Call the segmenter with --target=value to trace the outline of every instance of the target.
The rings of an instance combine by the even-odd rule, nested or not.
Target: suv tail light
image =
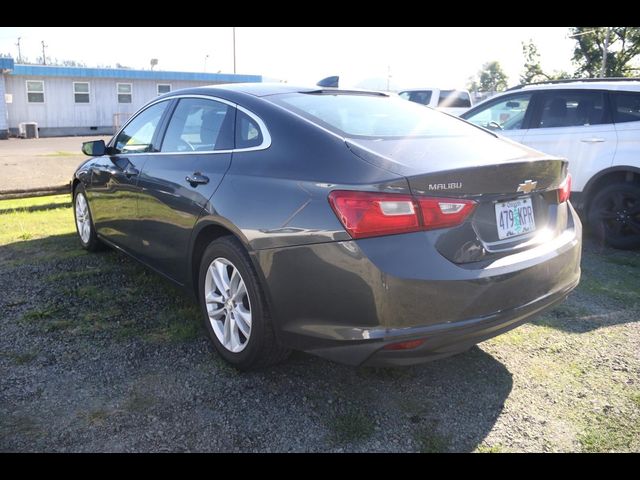
[[[562,203],[568,200],[570,196],[571,190],[571,174],[568,172],[567,176],[558,189],[558,203]]]
[[[335,190],[329,194],[329,202],[337,216],[347,231],[354,239],[451,227],[462,223],[475,208],[476,203],[470,200],[451,198],[417,197],[409,195],[370,192],[344,191]]]

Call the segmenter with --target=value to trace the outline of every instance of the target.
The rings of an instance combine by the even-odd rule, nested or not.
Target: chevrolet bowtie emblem
[[[523,183],[519,184],[518,189],[517,187],[517,192],[529,193],[534,190],[537,186],[537,181],[527,180]]]

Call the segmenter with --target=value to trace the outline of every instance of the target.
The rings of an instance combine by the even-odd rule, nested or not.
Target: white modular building
[[[54,136],[111,134],[136,111],[154,97],[177,89],[214,84],[263,81],[262,76],[254,75],[99,68],[69,67],[15,64],[12,58],[0,58],[0,139],[25,133],[25,125],[29,125],[40,136]]]

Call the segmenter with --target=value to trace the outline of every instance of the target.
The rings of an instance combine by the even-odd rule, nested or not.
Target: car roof
[[[552,83],[544,83],[524,85],[509,89],[508,92],[518,91],[541,90],[570,89],[590,89],[613,90],[626,90],[635,91],[640,90],[640,80],[636,79],[622,80],[624,79],[610,80],[601,80],[583,79],[572,81],[555,81]]]

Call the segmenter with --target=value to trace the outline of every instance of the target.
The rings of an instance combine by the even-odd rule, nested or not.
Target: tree
[[[522,42],[523,55],[525,60],[524,70],[520,77],[520,83],[525,84],[549,80],[549,75],[544,73],[540,64],[540,55],[534,43],[530,39],[528,43]]]
[[[544,81],[553,80],[569,79],[573,76],[564,70],[548,73],[543,70],[540,63],[540,55],[535,44],[530,40],[528,43],[522,42],[524,61],[525,59],[524,70],[520,77],[521,84],[525,84]]]
[[[633,76],[640,71],[640,27],[573,27],[569,30],[576,41],[572,60],[577,65],[576,76],[597,77],[601,76],[604,48],[608,31],[609,35],[607,50],[607,56],[605,76],[610,77],[618,77]]]
[[[498,92],[507,88],[507,80],[508,78],[497,61],[491,61],[484,64],[481,69],[477,74],[477,80],[473,78],[469,79],[468,88],[475,92]]]

